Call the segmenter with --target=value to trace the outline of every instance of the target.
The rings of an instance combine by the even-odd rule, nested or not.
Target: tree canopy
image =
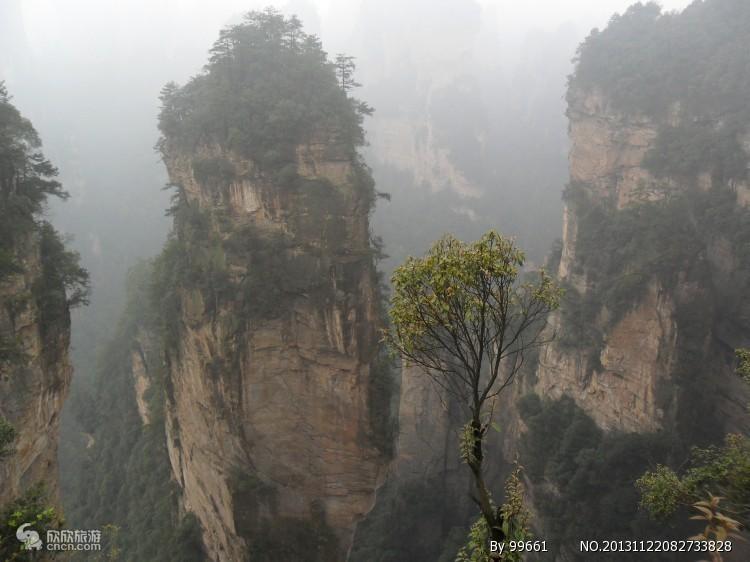
[[[67,199],[67,194],[56,179],[57,169],[46,159],[41,151],[41,141],[31,122],[22,116],[18,110],[12,103],[4,83],[0,81],[0,214],[3,219],[0,223],[0,251],[8,252],[13,240],[34,227],[34,216],[40,212],[49,195]]]
[[[57,310],[86,303],[88,292],[88,273],[79,264],[78,254],[66,249],[62,239],[50,224],[38,218],[49,196],[65,199],[69,196],[57,179],[58,171],[41,151],[41,140],[30,121],[22,116],[13,104],[4,84],[0,81],[0,282],[5,276],[23,271],[17,252],[17,242],[30,234],[35,234],[40,242],[43,275],[36,283],[36,295],[45,317],[57,316],[53,309]],[[0,337],[0,353],[7,344]]]
[[[388,336],[388,342],[407,360],[425,368],[438,384],[459,399],[473,415],[481,416],[483,406],[509,385],[523,364],[525,352],[543,343],[541,337],[546,324],[543,320],[550,311],[558,306],[560,293],[550,277],[541,269],[536,282],[518,283],[525,257],[512,241],[491,230],[475,243],[466,244],[449,235],[436,242],[424,258],[410,258],[395,270],[392,280],[394,290],[390,312],[393,329]]]
[[[709,506],[715,514],[720,510],[735,519],[746,529],[750,526],[750,436],[735,433],[726,435],[724,443],[720,446],[713,445],[705,448],[693,448],[689,466],[681,476],[665,465],[658,465],[654,470],[646,472],[636,483],[641,493],[641,503],[654,517],[663,518],[671,515],[681,506],[692,505],[699,509]],[[750,350],[742,348],[736,351],[738,362],[737,375],[750,385]]]
[[[336,74],[336,66],[330,62],[317,37],[304,32],[297,17],[287,18],[271,8],[248,13],[242,23],[225,28],[211,49],[209,61],[201,72],[182,87],[170,82],[162,91],[162,108],[159,119],[159,126],[163,136],[160,146],[164,149],[167,142],[189,147],[215,143],[249,157],[262,169],[279,169],[293,161],[295,146],[318,135],[339,140],[353,149],[365,143],[361,119],[370,110],[366,105],[348,96],[347,91],[353,83],[351,76],[352,66],[346,67],[349,72],[343,88]]]
[[[750,51],[746,48],[750,40],[750,4],[744,0],[707,0],[693,3],[680,13],[663,13],[656,3],[637,3],[621,15],[615,15],[603,31],[594,30],[578,49],[575,70],[569,80],[569,102],[581,90],[599,89],[616,109],[627,113],[636,112],[656,120],[661,130],[655,144],[643,164],[658,177],[692,178],[703,172],[709,173],[720,182],[746,179],[748,158],[740,140],[750,124]]]
[[[507,534],[503,513],[495,507],[484,477],[483,461],[485,436],[490,426],[498,395],[511,384],[523,365],[525,354],[545,342],[546,315],[558,306],[561,293],[547,274],[541,269],[535,282],[518,282],[525,257],[513,241],[489,230],[478,242],[464,243],[449,235],[437,241],[423,258],[410,258],[394,272],[390,316],[392,326],[385,339],[408,362],[422,367],[427,375],[463,407],[469,419],[463,429],[460,441],[460,454],[472,472],[479,505],[487,531],[494,540],[502,540]]]

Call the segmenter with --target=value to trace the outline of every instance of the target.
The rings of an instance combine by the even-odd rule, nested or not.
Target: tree
[[[0,559],[4,561],[23,561],[33,559],[23,543],[16,539],[16,533],[19,526],[25,523],[30,523],[34,531],[38,532],[40,536],[44,537],[47,530],[62,528],[63,520],[50,503],[50,498],[42,483],[38,483],[33,485],[21,496],[3,507],[0,517]]]
[[[653,517],[662,518],[670,516],[680,507],[691,506],[703,515],[695,516],[709,522],[708,529],[718,521],[731,524],[736,522],[746,528],[750,527],[750,437],[740,434],[728,434],[722,446],[711,446],[703,449],[695,448],[691,454],[691,465],[680,477],[673,469],[659,464],[655,470],[647,472],[635,483],[641,493],[641,504]],[[750,350],[738,349],[736,353],[738,360],[737,375],[750,384]],[[720,500],[723,513],[718,512]]]
[[[449,235],[436,242],[424,258],[410,258],[394,272],[390,315],[392,327],[385,337],[388,342],[406,361],[422,368],[427,375],[461,405],[469,420],[462,430],[461,455],[471,471],[481,512],[493,540],[503,540],[503,514],[494,505],[484,477],[483,464],[485,435],[491,425],[497,397],[511,385],[522,366],[527,352],[546,342],[547,315],[559,306],[561,291],[543,270],[538,272],[536,281],[519,283],[519,275],[525,260],[524,255],[513,242],[494,231],[490,231],[475,243],[464,243]]]
[[[337,64],[329,60],[318,37],[304,33],[301,22],[296,16],[286,17],[272,9],[248,12],[241,23],[223,29],[210,51],[209,60],[201,72],[181,87],[169,83],[162,91],[159,126],[162,136],[156,146],[163,154],[172,147],[192,150],[201,145],[218,145],[253,159],[254,164],[265,174],[278,175],[286,166],[288,171],[296,161],[296,148],[300,141],[325,133],[336,137],[350,146],[352,151],[364,144],[363,117],[372,112],[368,105],[346,94],[348,90],[358,85],[353,79],[354,64],[352,57],[341,56],[343,78],[337,75]]]
[[[362,86],[361,84],[355,81],[353,77],[356,66],[354,62],[355,57],[342,54],[337,54],[335,60],[336,74],[340,83],[341,88],[346,92],[354,88]]]
[[[3,82],[0,82],[0,218],[0,251],[7,255],[1,261],[7,261],[7,256],[13,241],[17,236],[34,228],[34,215],[40,213],[48,196],[53,196],[65,199],[68,195],[56,179],[57,169],[46,159],[41,151],[41,141],[36,131],[29,120],[24,118],[12,103]]]
[[[35,280],[34,289],[42,316],[46,321],[64,318],[70,307],[86,304],[89,290],[88,272],[80,266],[78,254],[67,249],[61,237],[48,222],[39,219],[50,196],[65,199],[69,196],[57,179],[58,171],[41,151],[41,139],[29,120],[23,117],[12,103],[4,84],[0,81],[0,280],[24,271],[23,261],[19,255],[18,242],[31,234],[37,236],[43,274]],[[0,334],[0,362],[21,363],[26,358],[13,335]]]

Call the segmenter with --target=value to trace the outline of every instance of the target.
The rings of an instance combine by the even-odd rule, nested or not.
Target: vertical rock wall
[[[59,503],[57,454],[60,413],[69,388],[72,372],[68,351],[70,332],[70,320],[66,309],[64,316],[51,321],[44,317],[44,312],[34,294],[34,288],[43,275],[38,234],[34,233],[25,237],[16,244],[15,253],[21,272],[8,275],[0,284],[0,332],[5,342],[13,342],[17,357],[11,361],[0,363],[0,413],[15,429],[16,437],[11,446],[11,454],[0,463],[0,505],[19,497],[33,485],[43,481],[52,502]]]
[[[685,270],[676,273],[680,280],[673,286],[665,287],[656,276],[624,314],[612,321],[611,303],[602,302],[593,323],[602,334],[601,345],[572,347],[564,343],[566,333],[571,327],[560,312],[552,321],[558,339],[541,351],[534,390],[541,395],[554,398],[569,394],[603,429],[639,432],[654,431],[670,425],[679,394],[672,376],[678,361],[678,337],[700,323],[705,330],[704,348],[699,351],[716,374],[717,387],[729,389],[725,394],[726,404],[717,407],[740,411],[743,391],[732,372],[731,361],[733,350],[744,338],[737,332],[728,340],[716,324],[723,290],[729,296],[731,283],[741,282],[735,249],[725,241],[722,245],[724,260],[715,242],[710,243],[698,261],[684,264]],[[710,178],[655,178],[644,164],[644,158],[655,145],[660,121],[637,114],[630,115],[614,109],[606,96],[595,89],[588,91],[573,91],[569,98],[570,140],[570,182],[582,191],[591,203],[609,214],[654,203],[668,197],[669,190],[711,189]],[[592,291],[592,272],[587,263],[588,256],[579,249],[581,220],[576,202],[568,199],[564,213],[563,246],[557,274],[560,280],[585,299]],[[690,308],[697,299],[705,300],[713,314],[680,324],[678,310]],[[672,125],[678,119],[676,106],[674,113],[662,117]],[[623,264],[623,277],[630,264]],[[740,195],[745,186],[735,187]],[[735,310],[738,320],[744,312]]]
[[[222,258],[231,285],[240,286],[252,274],[264,279],[253,292],[226,297],[184,287],[180,291],[179,342],[168,351],[167,410],[168,448],[174,475],[182,489],[185,509],[196,514],[204,529],[204,541],[211,560],[251,560],[268,534],[290,532],[279,540],[300,542],[303,528],[319,538],[330,533],[332,539],[325,545],[314,543],[311,548],[329,549],[331,559],[345,560],[357,522],[371,509],[376,488],[383,477],[387,454],[376,446],[377,425],[370,405],[377,349],[378,297],[368,229],[369,195],[356,183],[357,165],[344,149],[324,138],[298,146],[296,169],[304,185],[288,189],[256,170],[252,160],[224,152],[218,147],[203,147],[200,158],[221,158],[234,169],[233,179],[220,184],[208,180],[198,181],[193,165],[196,155],[165,149],[165,159],[172,183],[178,185],[186,205],[224,220],[211,222],[212,235],[222,241]],[[265,251],[265,266],[253,258]],[[176,228],[179,238],[182,226],[178,218]]]

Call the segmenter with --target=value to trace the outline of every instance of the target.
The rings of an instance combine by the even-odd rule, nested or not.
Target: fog
[[[377,265],[385,278],[409,255],[422,254],[434,240],[449,232],[462,239],[475,239],[491,228],[512,237],[526,253],[528,269],[544,264],[561,237],[563,208],[561,196],[568,180],[568,126],[565,93],[577,48],[594,28],[603,28],[614,14],[624,12],[633,0],[525,0],[283,0],[0,0],[0,82],[5,82],[14,103],[42,137],[45,155],[59,168],[60,179],[71,197],[63,204],[52,200],[45,212],[60,231],[66,234],[91,276],[91,303],[73,313],[71,349],[75,375],[62,417],[60,460],[63,503],[79,483],[82,454],[91,447],[74,412],[103,394],[94,386],[108,383],[96,361],[115,330],[123,308],[128,269],[160,253],[173,221],[166,213],[172,193],[160,155],[156,151],[160,91],[170,80],[182,85],[203,68],[209,49],[223,27],[239,22],[246,12],[270,6],[300,18],[307,32],[318,35],[330,56],[342,53],[355,56],[358,87],[352,95],[369,103],[376,112],[365,120],[367,144],[361,149],[381,196],[369,222],[376,247],[381,239],[385,256]],[[692,0],[663,0],[665,10],[683,10]]]
[[[156,254],[170,226],[164,214],[169,194],[161,189],[167,178],[154,149],[159,90],[168,80],[183,82],[202,67],[207,51],[222,26],[239,20],[244,12],[271,4],[285,12],[298,14],[309,31],[319,34],[328,53],[347,52],[358,59],[359,96],[374,105],[377,114],[367,123],[371,144],[366,155],[379,183],[378,188],[395,196],[377,210],[373,223],[376,234],[383,234],[390,258],[386,270],[408,253],[417,252],[447,229],[467,238],[491,225],[519,238],[534,260],[540,261],[559,231],[560,195],[566,176],[566,125],[562,95],[576,46],[594,26],[604,26],[611,15],[628,7],[628,0],[599,0],[512,2],[508,0],[413,2],[331,0],[278,2],[175,0],[103,1],[99,0],[4,0],[0,5],[0,79],[4,79],[16,104],[41,133],[47,156],[57,165],[71,200],[50,210],[59,228],[70,235],[94,281],[92,305],[78,315],[73,335],[79,376],[86,377],[88,363],[102,336],[107,334],[121,303],[124,274],[137,258]],[[403,155],[398,143],[427,123],[432,124],[445,147],[463,145],[462,134],[485,144],[483,160],[466,153],[462,179],[444,184],[434,177],[409,174],[412,163],[399,160]],[[433,218],[407,233],[401,232],[417,208]],[[662,4],[668,9],[681,9],[688,0],[671,0]],[[455,118],[454,104],[466,102],[465,113]]]
[[[577,45],[593,27],[605,25],[613,13],[627,9],[629,0],[599,0],[512,2],[508,0],[374,1],[331,0],[278,2],[176,0],[3,0],[0,6],[0,79],[4,79],[16,104],[40,132],[47,156],[56,164],[71,199],[50,209],[57,227],[70,235],[93,279],[92,305],[75,313],[72,347],[78,385],[92,373],[97,349],[110,332],[121,306],[126,270],[139,258],[156,255],[168,231],[166,174],[154,149],[159,90],[170,79],[182,83],[202,68],[209,48],[223,26],[239,20],[246,11],[272,5],[287,13],[297,13],[308,31],[319,34],[328,53],[346,52],[358,58],[358,80],[364,84],[358,94],[377,109],[367,124],[370,143],[366,153],[380,190],[392,194],[391,202],[382,201],[373,218],[373,231],[383,237],[388,258],[381,267],[387,272],[407,255],[421,252],[446,230],[468,239],[491,227],[517,237],[533,261],[541,261],[560,231],[560,193],[567,178],[567,149],[563,97],[566,77]],[[425,175],[413,161],[428,160],[433,156],[410,152],[410,142],[427,126],[450,152],[463,149],[463,179],[445,182],[443,177],[455,175],[452,169]],[[688,0],[671,0],[662,4],[668,9],[683,8]],[[475,155],[467,140],[484,143],[481,158]],[[465,107],[456,120],[455,104]],[[415,223],[414,215],[430,218]]]
[[[96,260],[118,256],[110,265],[119,270],[139,254],[155,252],[168,225],[162,214],[167,195],[158,190],[166,177],[152,148],[157,136],[155,125],[159,90],[169,79],[180,83],[201,69],[207,51],[222,26],[238,20],[245,11],[270,5],[300,16],[308,30],[320,35],[328,52],[346,51],[360,59],[359,76],[365,87],[361,93],[383,115],[393,109],[367,96],[373,90],[377,98],[378,72],[392,72],[396,66],[385,60],[384,45],[377,38],[389,37],[391,51],[412,52],[418,71],[443,73],[451,62],[464,60],[468,51],[496,74],[484,77],[490,81],[519,79],[528,64],[537,84],[554,86],[549,98],[561,97],[565,69],[546,66],[529,58],[554,41],[553,51],[562,44],[564,50],[553,55],[568,62],[576,45],[592,27],[604,25],[612,14],[627,8],[629,0],[599,0],[512,2],[507,0],[378,2],[363,0],[294,0],[290,2],[252,2],[237,0],[141,0],[119,1],[85,0],[3,0],[0,10],[0,75],[6,82],[17,106],[32,120],[44,140],[46,153],[57,164],[73,202],[59,210],[60,227],[73,235],[96,279],[101,274]],[[672,0],[662,3],[667,10],[687,6],[688,0]],[[442,34],[449,41],[436,42],[455,51],[440,54],[434,39]],[[118,270],[110,280],[122,277]],[[561,115],[557,125],[565,127]]]

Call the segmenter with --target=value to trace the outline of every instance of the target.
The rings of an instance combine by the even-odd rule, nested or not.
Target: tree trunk
[[[483,444],[484,432],[479,421],[475,419],[472,422],[474,441],[473,461],[469,464],[474,480],[481,512],[488,527],[490,539],[499,542],[503,541],[505,537],[502,528],[502,522],[499,517],[497,510],[493,507],[490,493],[485,483],[483,471]]]

